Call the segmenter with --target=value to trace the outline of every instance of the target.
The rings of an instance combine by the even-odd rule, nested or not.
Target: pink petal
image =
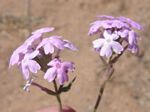
[[[54,67],[50,68],[46,71],[46,72],[44,76],[44,79],[48,80],[50,82],[54,80],[56,76],[56,68]]]
[[[125,27],[129,28],[129,25],[119,20],[113,20],[112,28],[113,27],[120,28]]]
[[[64,49],[65,47],[64,46],[65,42],[62,40],[58,38],[51,38],[50,36],[50,40],[49,40],[51,44],[55,46],[56,48],[60,49]]]
[[[44,47],[44,51],[46,55],[50,53],[52,53],[50,54],[54,53],[54,49],[53,45],[50,44],[52,43],[48,43],[43,46]]]
[[[67,40],[64,40],[65,44],[64,45],[65,47],[71,50],[75,51],[79,50],[69,41]]]
[[[34,34],[40,34],[50,32],[54,30],[54,27],[44,27],[46,28],[42,28],[37,30],[31,33]]]
[[[60,36],[54,35],[49,37],[51,39],[60,39],[64,37]]]
[[[30,46],[34,44],[35,45],[39,44],[41,42],[42,38],[41,36],[43,35],[40,34],[35,34],[31,36],[25,41],[25,45]]]
[[[10,67],[18,63],[19,59],[19,55],[18,54],[14,52],[11,57],[10,59],[9,66]]]
[[[135,41],[136,43],[136,35],[134,31],[130,31],[129,33],[128,40],[130,45],[134,44]]]
[[[107,39],[111,38],[111,34],[110,34],[105,30],[103,33],[104,38]]]
[[[68,81],[68,77],[67,73],[61,70],[60,70],[56,73],[58,73],[57,76],[58,81],[60,85],[63,85],[65,81]]]
[[[112,24],[112,21],[108,20],[103,20],[99,21],[96,21],[92,23],[91,24],[91,25],[88,35],[92,35],[98,32],[100,32],[100,30],[98,30],[102,27],[106,29],[108,28],[112,28],[113,27],[109,24]]]
[[[118,17],[119,20],[120,18],[120,20],[129,24],[134,28],[139,29],[137,30],[142,30],[143,28],[139,23],[135,22],[132,20],[128,18],[124,17]]]
[[[128,30],[124,30],[122,31],[118,31],[118,36],[119,34],[121,38],[124,38],[128,36],[129,31]]]
[[[26,54],[25,57],[25,58],[30,59],[32,59],[39,55],[39,51],[37,50],[36,50],[31,53]]]
[[[10,67],[14,65],[19,63],[21,60],[22,62],[22,60],[24,57],[24,52],[25,54],[27,50],[25,45],[24,44],[20,46],[13,52],[13,53],[10,59],[9,66]]]
[[[62,65],[62,69],[65,71],[73,71],[75,68],[75,66],[73,62],[63,62]]]
[[[37,71],[41,69],[40,65],[35,61],[33,60],[29,60],[28,63],[29,70],[33,73],[37,73]]]
[[[111,46],[114,52],[118,54],[120,54],[123,50],[123,48],[121,44],[115,41],[114,40],[111,44]]]
[[[48,38],[44,38],[41,42],[37,47],[36,49],[38,49],[42,47],[46,44],[47,44],[47,43],[49,39]]]
[[[58,63],[61,63],[61,60],[56,58],[52,60],[46,65],[50,66],[54,66]]]
[[[22,65],[21,63],[21,68],[23,76],[27,81],[29,78],[29,73],[28,66],[27,65],[23,63]]]
[[[137,44],[132,44],[134,45],[130,45],[128,46],[128,50],[129,50],[133,53],[137,53],[139,50],[139,48]]]
[[[92,23],[92,26],[90,27],[90,31],[89,29],[88,35],[92,35],[98,32],[100,27],[101,27],[101,24],[96,23]]]
[[[117,40],[119,37],[119,35],[117,34],[113,34],[112,33],[111,38],[113,38],[113,40]]]
[[[112,54],[111,46],[107,45],[105,45],[101,48],[100,52],[100,56],[105,56],[109,58]]]
[[[93,47],[96,48],[101,48],[103,45],[105,41],[104,39],[97,39],[92,42],[93,43]]]
[[[102,16],[97,16],[98,18],[107,19],[115,19],[115,17],[106,15],[100,15]]]

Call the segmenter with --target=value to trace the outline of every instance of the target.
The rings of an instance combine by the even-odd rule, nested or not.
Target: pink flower
[[[65,81],[68,81],[68,77],[67,73],[70,71],[72,71],[76,68],[74,68],[74,64],[71,62],[64,61],[66,62],[64,62],[59,59],[56,58],[54,59],[47,64],[51,67],[47,70],[47,71],[44,76],[44,79],[48,80],[50,82],[54,80],[55,78],[58,80],[59,84],[62,84],[60,85],[64,84]]]
[[[42,42],[38,45],[37,49],[40,49],[42,46],[46,55],[47,54],[52,53],[50,54],[54,53],[54,47],[58,48],[59,49],[64,49],[65,48],[64,45],[65,44],[63,40],[59,39],[63,37],[60,36],[53,36],[46,38],[42,40]]]
[[[14,51],[10,59],[9,67],[10,67],[16,64],[20,64],[20,63],[23,59],[26,53],[31,53],[35,50],[38,45],[42,40],[42,34],[44,33],[53,31],[55,29],[52,27],[44,27],[46,28],[42,28],[37,30],[31,33],[33,34],[20,46]]]
[[[137,41],[138,37],[136,33],[132,30],[132,31],[129,32],[128,36],[128,40],[129,44],[128,49],[130,51],[133,53],[137,53],[139,49]]]
[[[42,38],[41,39],[41,34],[37,34],[33,35],[30,37],[20,46],[14,51],[10,59],[9,66],[10,67],[16,64],[20,64],[20,62],[25,58],[23,57],[27,54],[25,53],[32,53],[40,42]]]
[[[26,80],[28,80],[30,77],[30,72],[34,73],[38,73],[36,72],[41,69],[40,65],[34,60],[33,60],[39,53],[39,51],[35,51],[29,54],[26,54],[24,58],[21,62],[19,66],[21,69],[23,75]]]
[[[113,51],[117,54],[120,54],[123,50],[123,49],[122,45],[118,42],[116,40],[120,37],[116,34],[110,34],[105,30],[103,34],[104,38],[100,38],[96,40],[93,41],[93,47],[99,51],[100,51],[100,56],[106,56],[108,58],[112,55],[112,51]]]
[[[70,50],[75,51],[79,50],[69,41],[68,40],[64,40],[65,44],[64,43],[64,47],[69,49]]]
[[[54,53],[55,48],[60,49],[58,50],[62,50],[66,48],[67,48],[71,50],[77,50],[77,49],[71,42],[67,40],[62,40],[62,38],[61,40],[62,36],[52,36],[47,38],[46,38],[42,40],[42,41],[37,47],[37,49],[41,49],[39,48],[43,47],[45,54],[49,54],[50,52],[50,54]]]
[[[12,55],[10,59],[9,66],[10,67],[16,64],[20,64],[20,63],[24,57],[24,56],[27,51],[27,48],[24,44],[22,45],[15,50]]]
[[[114,32],[120,36],[120,37],[126,39],[124,38],[128,38],[129,32],[129,30],[125,29],[121,29],[123,30],[116,31]]]
[[[49,32],[52,32],[54,29],[54,27],[44,27],[46,28],[42,28],[37,30],[31,33],[33,34],[25,41],[25,44],[31,49],[36,49],[36,48],[42,40],[43,38],[42,39],[42,34]]]
[[[37,46],[42,40],[42,34],[35,34],[31,36],[23,43],[31,50],[31,49],[35,50]]]
[[[121,31],[116,32],[121,38],[125,39],[128,43],[128,50],[132,52],[133,53],[137,53],[139,49],[138,45],[138,41],[137,41],[139,37],[138,36],[134,31],[135,30],[121,30],[123,31],[119,30]]]

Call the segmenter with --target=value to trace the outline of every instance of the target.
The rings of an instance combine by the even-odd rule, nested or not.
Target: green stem
[[[113,66],[110,64],[109,63],[107,70],[106,69],[106,74],[103,75],[108,77],[104,77],[106,78],[102,84],[100,88],[96,102],[94,108],[93,112],[96,112],[101,101],[105,88],[107,83],[110,79],[111,78],[114,71]]]
[[[104,92],[105,86],[106,83],[103,83],[103,84],[100,88],[99,92],[96,103],[94,107],[94,108],[93,112],[96,112],[100,103],[102,96]]]
[[[55,79],[53,82],[56,94],[56,97],[59,104],[59,112],[62,112],[62,104],[60,96],[57,85]]]

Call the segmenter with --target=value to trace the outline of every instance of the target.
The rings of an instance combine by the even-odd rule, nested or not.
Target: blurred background
[[[38,109],[52,105],[57,105],[55,97],[50,96],[42,92],[37,88],[33,87],[30,88],[30,93],[27,93],[22,90],[22,86],[25,82],[19,70],[15,67],[8,69],[9,58],[14,50],[28,37],[30,30],[34,30],[46,26],[52,26],[56,27],[55,33],[63,36],[73,42],[78,47],[80,51],[74,53],[72,52],[66,51],[62,53],[63,60],[73,60],[76,65],[76,71],[72,74],[70,74],[71,77],[78,76],[70,92],[61,95],[63,104],[72,106],[74,108],[79,112],[91,112],[93,106],[94,106],[97,95],[102,73],[103,65],[99,58],[98,54],[93,51],[91,42],[96,38],[87,36],[90,23],[95,20],[97,15],[104,15],[123,16],[128,17],[140,23],[144,26],[144,31],[139,32],[142,38],[139,43],[142,52],[145,52],[140,59],[128,53],[123,55],[115,66],[115,72],[111,81],[107,84],[102,101],[97,112],[150,112],[150,38],[150,0],[30,0],[1,0],[0,7],[0,77],[0,112],[33,112]],[[44,86],[52,88],[52,84],[45,81],[42,77],[42,72],[39,72],[37,82],[42,83]]]

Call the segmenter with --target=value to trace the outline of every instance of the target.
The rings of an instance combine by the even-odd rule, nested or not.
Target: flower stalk
[[[53,82],[56,94],[57,95],[55,95],[59,105],[59,112],[62,112],[62,104],[60,96],[57,85],[56,81],[54,80]]]
[[[105,76],[108,76],[104,78],[106,79],[104,81],[100,87],[99,91],[96,102],[94,106],[94,108],[93,112],[96,112],[100,103],[105,89],[106,85],[111,78],[113,74],[114,71],[113,66],[112,67],[110,63],[105,72],[107,72],[107,74]]]

